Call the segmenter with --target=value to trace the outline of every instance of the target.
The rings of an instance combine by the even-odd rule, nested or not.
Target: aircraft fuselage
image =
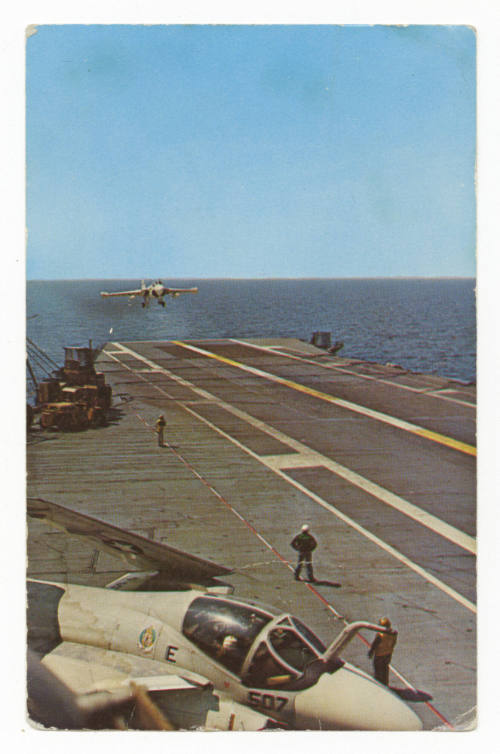
[[[397,697],[362,671],[340,660],[328,670],[320,670],[307,681],[306,675],[315,664],[321,666],[321,642],[299,621],[290,616],[272,615],[249,603],[217,597],[193,590],[177,592],[125,592],[74,585],[29,582],[29,610],[38,610],[44,605],[46,623],[52,628],[39,637],[31,630],[30,644],[42,654],[49,652],[62,640],[148,658],[165,663],[171,672],[180,675],[190,671],[211,681],[216,688],[236,701],[297,729],[416,730],[422,727],[419,718]],[[246,647],[241,654],[231,658],[229,642],[226,657],[220,639],[225,634]],[[36,626],[41,623],[33,615],[27,625]],[[301,658],[307,658],[308,668],[300,669]],[[279,650],[279,641],[285,639],[284,649]]]

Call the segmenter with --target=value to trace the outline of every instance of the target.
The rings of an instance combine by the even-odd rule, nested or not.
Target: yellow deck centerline
[[[453,389],[441,390],[442,389],[434,390],[427,387],[421,388],[417,388],[399,383],[389,379],[385,379],[378,376],[370,375],[352,370],[335,363],[326,363],[316,360],[309,359],[301,355],[293,354],[283,351],[277,346],[267,346],[259,345],[235,338],[231,338],[230,341],[247,347],[267,353],[275,354],[286,358],[315,366],[319,368],[351,375],[360,379],[388,385],[394,388],[437,399],[446,401],[469,408],[475,409],[475,404],[455,398],[443,395],[444,392],[453,392]]]
[[[325,393],[253,367],[181,341],[171,341],[176,345],[229,365],[239,369],[305,394],[363,415],[448,447],[468,455],[476,456],[476,448],[470,445],[433,431],[405,421]]]

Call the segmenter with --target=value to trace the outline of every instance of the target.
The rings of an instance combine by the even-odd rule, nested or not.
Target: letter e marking
[[[169,662],[175,663],[177,661],[174,659],[174,655],[178,648],[178,647],[170,645],[167,648],[165,656],[166,661]]]

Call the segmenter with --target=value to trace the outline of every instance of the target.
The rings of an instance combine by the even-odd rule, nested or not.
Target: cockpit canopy
[[[208,655],[239,677],[247,686],[266,687],[291,687],[304,677],[306,669],[312,664],[321,665],[325,646],[301,621],[289,615],[275,615],[266,609],[249,604],[212,596],[201,596],[192,602],[185,615],[182,630],[186,637]]]
[[[184,620],[182,630],[185,636],[207,654],[220,662],[235,674],[239,674],[244,661],[255,639],[273,616],[262,610],[253,606],[216,597],[203,596],[195,599],[188,608]]]

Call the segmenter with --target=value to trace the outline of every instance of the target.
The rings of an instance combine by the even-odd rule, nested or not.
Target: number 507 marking
[[[248,701],[251,706],[265,708],[263,709],[279,712],[285,706],[288,701],[287,697],[276,696],[269,694],[264,694],[254,691],[248,692]]]

